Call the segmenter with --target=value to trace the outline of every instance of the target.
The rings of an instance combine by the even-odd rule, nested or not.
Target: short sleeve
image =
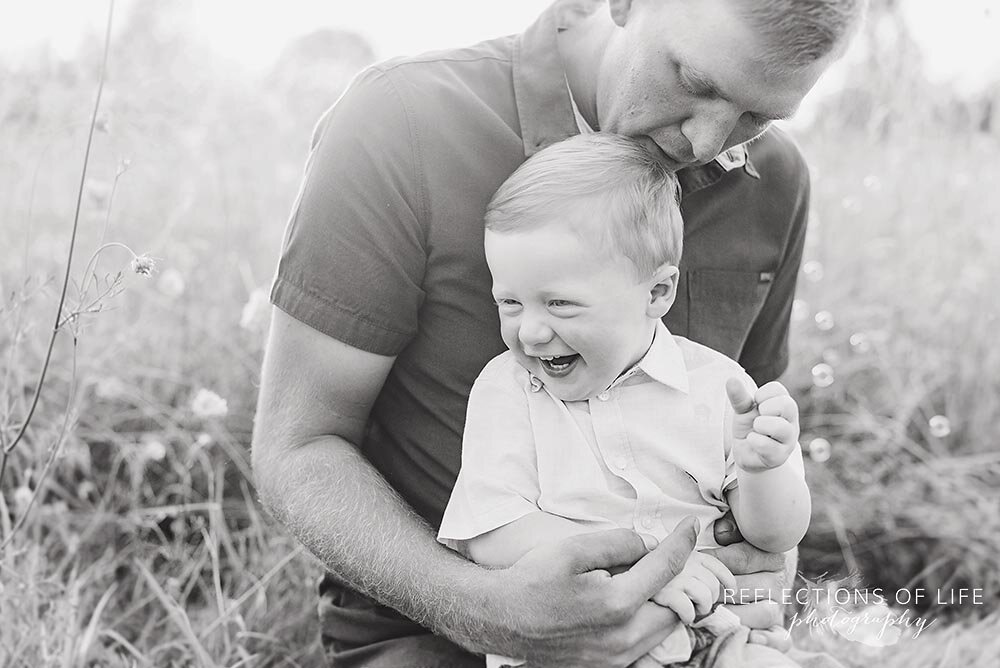
[[[525,390],[514,382],[505,382],[499,378],[483,379],[491,369],[489,365],[474,385],[470,394],[462,449],[461,468],[440,526],[439,540],[454,548],[454,541],[470,539],[505,525],[538,510],[539,487],[535,446]]]
[[[352,346],[382,355],[398,354],[417,331],[417,312],[423,300],[422,284],[426,262],[425,237],[421,221],[426,219],[423,179],[416,156],[418,149],[405,102],[386,72],[373,68],[361,73],[337,103],[324,116],[317,127],[304,178],[286,230],[280,262],[271,293],[271,302],[293,317],[318,330]]]
[[[790,212],[791,222],[783,253],[766,300],[757,316],[745,342],[739,361],[756,382],[761,385],[777,378],[785,371],[789,362],[789,333],[791,313],[798,274],[802,260],[808,219],[810,192],[810,180],[808,168],[797,149],[791,144],[788,150],[785,180],[793,184],[793,205]]]

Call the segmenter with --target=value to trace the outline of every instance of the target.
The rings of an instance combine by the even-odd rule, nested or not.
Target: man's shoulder
[[[808,186],[809,176],[808,167],[800,148],[790,134],[778,127],[772,126],[768,131],[749,146],[748,151],[753,167],[769,184],[776,185],[794,186],[800,188]]]
[[[464,47],[433,51],[411,56],[396,57],[369,66],[371,76],[387,78],[398,85],[404,85],[419,91],[422,99],[433,100],[433,96],[427,94],[439,89],[449,89],[458,84],[475,88],[480,81],[487,82],[494,76],[508,75],[512,67],[514,36],[507,36]]]

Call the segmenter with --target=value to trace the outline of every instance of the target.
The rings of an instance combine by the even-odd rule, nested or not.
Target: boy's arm
[[[497,567],[508,567],[517,561],[525,554],[539,545],[556,542],[568,537],[600,530],[559,516],[540,511],[536,511],[495,529],[466,541],[462,541],[464,550],[471,559],[482,565]]]
[[[805,481],[799,441],[798,406],[779,382],[769,383],[751,394],[743,383],[732,378],[725,387],[733,410],[731,434],[738,487],[728,493],[727,497],[740,531],[748,542],[767,552],[784,552],[796,546],[807,530],[811,512],[811,500]]]
[[[749,471],[738,469],[738,486],[729,492],[727,498],[738,526],[745,540],[766,552],[784,552],[793,548],[801,541],[808,527],[811,513],[811,501],[809,491],[802,474],[801,465],[793,463],[792,456],[801,458],[801,454],[793,454],[782,466],[759,471]]]

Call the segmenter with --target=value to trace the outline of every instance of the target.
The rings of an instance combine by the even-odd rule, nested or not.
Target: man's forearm
[[[331,571],[352,586],[470,649],[478,649],[485,638],[497,640],[510,632],[511,625],[487,599],[491,574],[437,543],[430,527],[405,503],[355,447],[338,437],[323,437],[283,451],[281,456],[254,463],[262,498],[273,514]]]

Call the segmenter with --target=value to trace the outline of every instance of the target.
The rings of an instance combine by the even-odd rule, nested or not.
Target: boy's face
[[[493,294],[497,303],[503,341],[526,369],[543,381],[551,394],[564,401],[582,400],[599,394],[646,353],[651,342],[656,320],[665,313],[673,299],[676,271],[672,266],[645,281],[636,281],[633,263],[618,254],[596,248],[597,244],[572,232],[557,220],[527,231],[497,233],[487,230],[485,237],[486,258],[493,276]]]

